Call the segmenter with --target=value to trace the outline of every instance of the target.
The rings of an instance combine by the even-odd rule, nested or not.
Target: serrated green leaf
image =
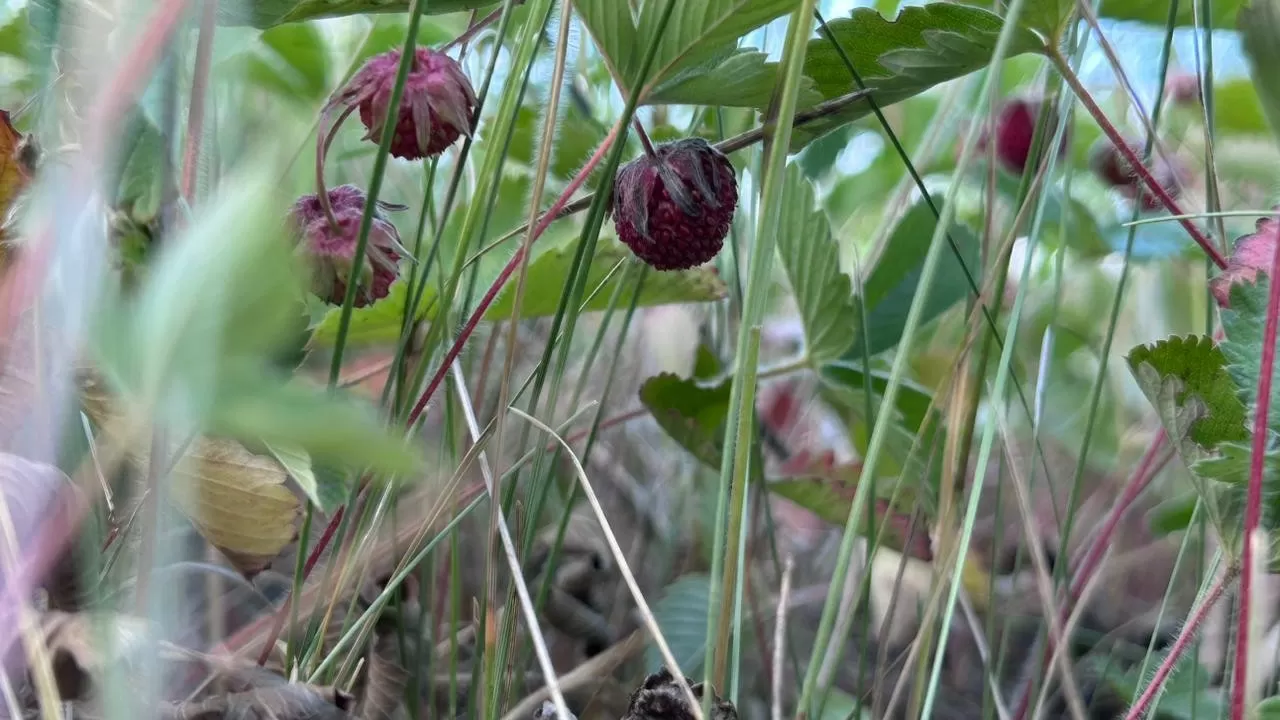
[[[1230,307],[1222,309],[1220,314],[1225,338],[1221,345],[1221,350],[1227,364],[1227,372],[1234,382],[1237,395],[1249,409],[1256,408],[1269,292],[1269,282],[1264,272],[1259,272],[1254,282],[1238,282],[1230,286]],[[1272,381],[1269,426],[1273,432],[1280,431],[1280,382]]]
[[[710,578],[705,573],[683,575],[667,586],[662,595],[653,605],[652,610],[661,632],[682,672],[689,676],[700,676],[706,655],[707,611],[710,594]],[[650,644],[646,651],[646,665],[649,670],[654,671],[666,665],[656,646]]]
[[[1244,443],[1223,443],[1218,448],[1218,455],[1197,461],[1189,468],[1195,476],[1217,481],[1213,489],[1222,520],[1218,529],[1222,533],[1224,546],[1233,553],[1243,547],[1243,527],[1252,460],[1252,448]],[[1271,450],[1266,453],[1263,463],[1260,528],[1271,532],[1271,564],[1274,568],[1280,560],[1280,540],[1275,537],[1275,530],[1280,529],[1280,451]]]
[[[621,84],[629,78],[628,72],[635,53],[637,31],[630,3],[613,0],[573,0],[574,6],[604,59],[614,80]]]
[[[800,168],[793,164],[788,166],[781,193],[780,207],[784,210],[778,224],[781,229],[777,242],[777,253],[793,293],[805,331],[807,358],[817,366],[838,357],[854,342],[858,323],[850,279],[840,270],[838,249],[827,218],[817,206],[813,188],[804,177]]]
[[[932,210],[923,201],[909,209],[896,228],[866,280],[863,290],[865,301],[869,307],[867,332],[868,352],[873,355],[897,346],[913,298],[919,286],[921,266],[937,222]],[[950,250],[945,251],[922,317],[922,323],[928,322],[971,293],[964,272],[965,267],[972,275],[975,283],[980,283],[980,241],[967,226],[955,224],[948,229],[965,262],[963,268]],[[844,356],[847,360],[860,361],[862,356],[862,337],[860,333],[855,344]]]
[[[726,380],[715,386],[708,387],[670,373],[664,373],[645,381],[639,392],[640,401],[650,412],[658,424],[674,439],[710,468],[718,468],[720,464],[730,395],[730,382]]]
[[[1280,0],[1252,0],[1239,11],[1238,22],[1244,52],[1249,62],[1252,78],[1263,110],[1269,121],[1273,132],[1280,138],[1280,79],[1274,70],[1280,65]]]
[[[795,9],[799,0],[702,0],[695,2],[677,0],[677,6],[662,34],[651,74],[647,80],[645,96],[660,83],[683,69],[693,67],[734,46],[743,35]],[[663,10],[663,3],[650,2],[644,4],[637,22],[637,35],[640,47],[646,47],[654,40],[659,19]],[[638,56],[627,70],[627,86],[634,86],[640,69]]]
[[[892,21],[870,8],[856,8],[850,17],[829,21],[828,26],[843,51],[868,87],[875,88],[875,101],[883,107],[914,96],[934,86],[986,67],[990,63],[1003,22],[999,16],[980,8],[947,2],[937,2],[903,8]],[[824,33],[809,43],[804,73],[815,80],[824,99],[835,99],[857,88],[843,60]],[[793,152],[829,131],[871,113],[866,103],[856,103],[848,109],[829,118],[795,129],[791,148]],[[1030,30],[1016,30],[1008,49],[1008,57],[1044,50],[1042,41]]]
[[[725,297],[728,289],[712,268],[704,267],[687,270],[649,273],[640,294],[639,305],[645,307],[676,303],[713,301]],[[550,249],[534,259],[529,266],[521,312],[522,318],[545,317],[555,314],[573,259],[573,247]],[[631,252],[619,242],[601,239],[590,265],[586,288],[589,299],[582,311],[599,311],[607,309],[613,289],[624,275],[618,265],[631,259]],[[509,319],[513,313],[516,286],[513,281],[507,285],[485,314],[484,319],[490,321]]]
[[[1205,408],[1204,414],[1187,427],[1185,436],[1211,453],[1221,443],[1247,439],[1245,407],[1237,396],[1237,386],[1228,372],[1225,348],[1218,348],[1210,338],[1202,336],[1173,337],[1153,344],[1135,347],[1129,354],[1128,363],[1144,392],[1150,397],[1158,391],[1157,387],[1148,387],[1152,380],[1162,382],[1167,378],[1177,378],[1183,387],[1183,399],[1198,398]],[[1139,374],[1139,367],[1149,366],[1155,374]]]
[[[407,278],[403,275],[392,283],[387,296],[365,307],[353,309],[348,330],[347,342],[349,346],[395,341],[400,335],[409,299]],[[331,346],[336,342],[342,309],[337,306],[326,306],[326,311],[313,329],[311,343],[320,346]],[[430,316],[434,309],[437,295],[433,286],[428,284],[418,305],[415,322]]]
[[[754,49],[740,49],[678,73],[656,86],[644,101],[649,104],[670,104],[709,105],[729,107],[766,108],[774,95],[778,73],[777,63],[766,63],[767,55]],[[797,103],[798,107],[809,107],[822,99],[811,79],[806,77],[801,79],[801,88]]]
[[[260,28],[267,28],[286,23],[313,19],[338,17],[361,14],[394,13],[405,13],[409,10],[410,0],[245,0],[235,3],[219,3],[218,20],[219,25],[241,26],[248,25]],[[430,0],[423,5],[425,13],[433,15],[460,12],[493,6],[497,0]]]

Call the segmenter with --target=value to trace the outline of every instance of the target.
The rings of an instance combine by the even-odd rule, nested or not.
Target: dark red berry
[[[1020,174],[1024,172],[1028,162],[1038,121],[1041,105],[1041,101],[1021,98],[1009,101],[1000,108],[995,119],[995,150],[998,161],[1011,173]],[[985,130],[979,141],[979,149],[985,149],[990,140]],[[1059,158],[1065,153],[1069,132],[1069,127],[1059,148]],[[1047,131],[1053,132],[1053,127],[1046,127]],[[1044,145],[1051,141],[1046,138]]]
[[[619,237],[642,261],[659,270],[689,269],[708,262],[717,255],[730,228],[738,200],[738,190],[734,168],[724,155],[701,138],[689,138],[655,147],[654,156],[646,154],[623,166],[616,177],[611,209]]]
[[[374,214],[365,253],[366,261],[357,272],[353,267],[361,221],[367,202],[365,194],[353,185],[342,185],[327,192],[332,218],[328,215],[318,194],[306,195],[296,201],[290,213],[290,219],[312,263],[312,292],[330,304],[340,304],[344,301],[347,285],[354,276],[361,289],[354,301],[355,307],[362,307],[387,296],[391,285],[398,277],[398,261],[408,254],[401,244],[396,227],[386,219],[380,211],[398,207],[380,201]]]
[[[1092,148],[1090,164],[1096,176],[1107,186],[1115,189],[1122,195],[1139,204],[1144,210],[1153,211],[1163,208],[1163,202],[1148,186],[1125,156],[1109,139],[1104,137]],[[1172,199],[1180,195],[1182,183],[1187,173],[1177,162],[1162,155],[1154,155],[1150,161],[1149,172]],[[1124,143],[1135,156],[1141,157],[1145,149],[1143,142],[1133,138],[1126,138]]]
[[[398,109],[394,114],[396,124],[389,152],[394,156],[410,160],[437,156],[464,134],[470,136],[473,129],[473,116],[476,100],[472,86],[458,63],[446,54],[427,48],[417,48],[413,66],[409,72]],[[387,113],[401,57],[400,50],[392,50],[369,59],[335,99],[342,104],[358,106],[359,115],[368,132],[364,138],[377,142],[381,139],[382,123]]]
[[[1275,252],[1276,243],[1280,241],[1280,222],[1273,216],[1259,219],[1256,223],[1254,233],[1243,236],[1236,241],[1227,268],[1219,275],[1210,281],[1210,289],[1220,307],[1226,308],[1230,306],[1230,289],[1235,283],[1254,282],[1259,271],[1269,272]],[[1272,209],[1280,211],[1280,204]]]

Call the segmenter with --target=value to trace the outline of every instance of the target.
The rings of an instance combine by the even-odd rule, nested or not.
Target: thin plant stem
[[[1186,623],[1164,660],[1157,669],[1146,689],[1126,715],[1124,720],[1140,720],[1162,688],[1164,683],[1170,675],[1194,639],[1200,627],[1229,584],[1233,581],[1238,570],[1235,566],[1228,566],[1220,579],[1209,590],[1200,605],[1190,614]]]
[[[633,128],[642,145],[645,154],[650,158],[656,158],[657,156],[653,145],[644,129],[643,125],[638,118],[633,118],[632,122]]]
[[[1172,215],[1181,216],[1185,214],[1177,203],[1154,176],[1102,111],[1061,53],[1055,48],[1050,51],[1050,59],[1081,102],[1139,178]],[[1189,219],[1185,218],[1179,221],[1196,243],[1220,269],[1226,269],[1226,261],[1210,239]]]
[[[216,30],[216,0],[203,0],[196,50],[195,62],[188,116],[182,175],[182,194],[189,206],[194,204],[197,177],[200,164],[201,142],[203,137],[205,108],[209,95],[209,79],[214,37]]]
[[[1277,329],[1280,324],[1280,279],[1280,243],[1276,243],[1269,274],[1269,295],[1262,346],[1254,416],[1250,473],[1243,524],[1244,544],[1241,563],[1242,569],[1235,643],[1235,657],[1231,699],[1231,720],[1244,720],[1247,708],[1250,631],[1255,564],[1261,518],[1263,484],[1268,442],[1270,436],[1269,417],[1276,348]]]

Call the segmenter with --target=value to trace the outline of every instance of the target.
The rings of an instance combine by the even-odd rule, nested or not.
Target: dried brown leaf
[[[349,694],[335,688],[296,683],[272,687],[260,688],[245,692],[213,696],[199,701],[161,705],[157,714],[162,720],[347,720],[354,701]]]
[[[392,720],[397,717],[403,701],[409,674],[401,662],[398,639],[394,633],[382,632],[376,635],[368,657],[366,682],[357,715],[360,720]]]

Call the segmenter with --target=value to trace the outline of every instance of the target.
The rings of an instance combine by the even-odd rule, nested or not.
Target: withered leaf
[[[193,442],[190,450],[173,472],[174,501],[208,541],[224,553],[240,572],[252,574],[266,567],[296,536],[296,524],[300,509],[299,499],[285,485],[288,474],[281,464],[269,457],[253,454],[238,442],[220,438],[200,437]]]
[[[409,674],[401,662],[398,639],[394,633],[380,632],[375,637],[368,657],[366,681],[358,712],[359,720],[393,720],[402,703]]]
[[[67,701],[84,700],[92,694],[94,683],[99,681],[106,667],[134,660],[147,644],[148,624],[142,619],[125,615],[74,613],[53,611],[42,614],[41,627],[50,654],[52,667],[60,696]]]

